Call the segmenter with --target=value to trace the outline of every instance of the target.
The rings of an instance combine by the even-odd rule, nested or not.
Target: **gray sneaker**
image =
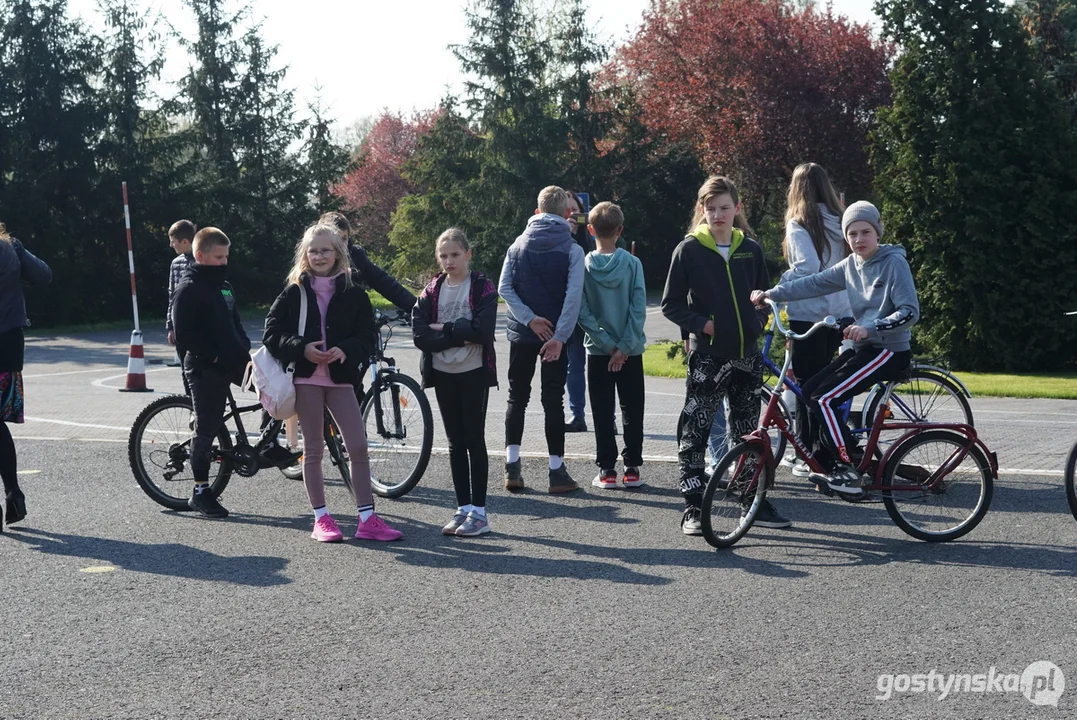
[[[451,520],[443,527],[441,531],[443,535],[454,535],[459,527],[464,523],[468,516],[468,513],[458,512],[453,515]]]
[[[524,489],[525,486],[522,478],[521,467],[521,459],[517,461],[505,464],[505,472],[504,477],[506,490],[513,492],[518,492]]]
[[[491,532],[491,528],[487,516],[474,513],[469,513],[464,521],[456,530],[454,535],[468,537],[473,537]]]
[[[554,494],[559,494],[571,492],[580,489],[580,487],[569,474],[563,463],[558,469],[549,471],[549,493]]]

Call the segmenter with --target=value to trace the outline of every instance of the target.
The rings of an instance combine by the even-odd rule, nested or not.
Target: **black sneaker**
[[[570,492],[581,489],[569,474],[565,465],[563,463],[558,469],[549,471],[549,494],[561,494]]]
[[[765,528],[772,528],[777,529],[792,527],[792,522],[780,514],[768,500],[764,499],[760,505],[754,520],[753,525]]]
[[[18,487],[6,494],[5,511],[8,525],[22,521],[26,516],[26,510],[24,494]]]
[[[505,489],[511,492],[518,492],[523,490],[525,486],[522,478],[521,467],[521,460],[505,464],[505,472],[504,476],[505,484]]]
[[[694,506],[690,506],[685,508],[681,523],[681,529],[683,534],[693,536],[698,536],[702,535],[701,518],[701,509]]]
[[[201,493],[194,492],[188,501],[188,505],[191,509],[196,511],[209,518],[223,518],[228,516],[228,511],[219,502],[209,489]]]
[[[585,420],[580,417],[576,417],[565,424],[565,433],[578,433],[587,432],[588,430]]]
[[[294,464],[301,458],[303,453],[301,451],[293,452],[280,445],[273,441],[267,448],[258,454],[259,462],[259,466],[263,468],[270,467],[287,467]]]

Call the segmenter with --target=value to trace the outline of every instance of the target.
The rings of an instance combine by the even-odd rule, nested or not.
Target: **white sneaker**
[[[795,453],[787,453],[780,462],[781,466],[792,467],[798,464],[798,459]]]
[[[809,477],[811,474],[811,470],[806,463],[799,462],[794,465],[791,471],[792,475],[796,477],[805,478]]]
[[[592,481],[592,486],[603,489],[617,489],[618,485],[616,472],[613,470],[608,471],[601,471]]]

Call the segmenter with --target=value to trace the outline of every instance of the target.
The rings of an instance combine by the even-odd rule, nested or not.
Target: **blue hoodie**
[[[579,324],[585,333],[585,347],[588,354],[609,356],[617,349],[629,356],[641,355],[645,350],[646,338],[643,330],[646,317],[646,293],[642,265],[639,259],[623,249],[617,249],[611,255],[593,251],[586,256],[582,303],[579,315]]]

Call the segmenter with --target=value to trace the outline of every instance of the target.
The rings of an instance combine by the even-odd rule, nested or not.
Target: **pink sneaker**
[[[366,522],[360,520],[354,537],[358,539],[381,541],[392,541],[400,539],[404,533],[391,527],[376,514],[372,514]]]
[[[330,515],[326,514],[316,520],[311,537],[320,542],[338,542],[343,540],[343,534],[334,520]]]

